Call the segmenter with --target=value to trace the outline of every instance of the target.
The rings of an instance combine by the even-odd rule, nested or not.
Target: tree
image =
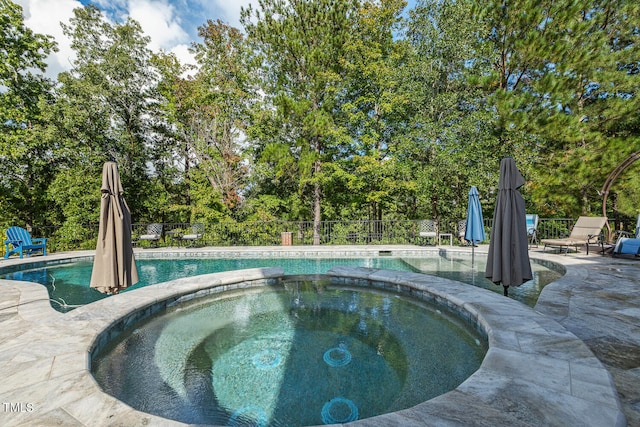
[[[410,119],[411,133],[404,141],[398,154],[404,163],[411,163],[412,173],[421,191],[418,196],[415,217],[440,219],[465,218],[468,192],[471,185],[477,186],[488,211],[493,207],[492,187],[497,183],[499,159],[507,151],[493,135],[494,113],[487,104],[481,83],[490,70],[483,59],[483,47],[477,37],[479,26],[472,13],[472,1],[421,1],[410,13],[407,36],[415,52],[406,69],[404,91],[409,94],[414,114]],[[444,228],[454,224],[440,224]]]
[[[592,212],[599,213],[602,197],[599,191],[611,171],[625,158],[640,147],[640,130],[637,112],[640,105],[638,98],[639,81],[640,33],[640,6],[635,2],[628,1],[614,2],[595,2],[584,3],[571,28],[579,27],[583,32],[574,31],[575,37],[571,39],[571,54],[559,61],[552,75],[558,82],[556,94],[561,108],[552,110],[545,118],[545,134],[555,147],[563,152],[565,161],[559,161],[561,157],[555,156],[548,162],[557,170],[558,180],[553,181],[552,190],[565,197],[556,204],[563,210],[570,210],[565,207],[567,201],[575,206],[569,212],[574,215]],[[640,192],[634,184],[640,184],[637,174],[637,164],[624,173],[613,188],[614,192],[607,216],[614,220],[618,220],[618,209],[625,216],[635,218],[638,205],[628,201],[640,200]],[[546,195],[540,195],[553,204],[556,200]]]
[[[152,181],[147,167],[149,146],[153,144],[156,115],[153,105],[158,102],[154,90],[157,77],[151,62],[151,53],[147,48],[148,38],[144,37],[140,25],[131,19],[119,25],[108,22],[97,8],[89,6],[76,9],[69,25],[63,25],[63,29],[70,38],[77,57],[70,72],[60,73],[56,101],[47,110],[47,138],[50,146],[54,147],[60,170],[49,191],[51,196],[64,211],[64,227],[60,234],[72,235],[72,230],[87,222],[97,221],[99,198],[99,177],[104,160],[117,161],[134,222],[138,219],[147,217],[145,201],[152,195]]]
[[[52,82],[44,76],[46,65],[44,61],[47,55],[57,47],[51,37],[38,34],[25,27],[21,7],[10,1],[0,0],[0,117],[2,117],[0,139],[0,166],[3,176],[0,186],[0,217],[11,223],[31,225],[45,223],[47,210],[46,187],[54,169],[51,159],[51,152],[38,133],[36,127],[41,121],[40,113],[42,102],[50,102]]]
[[[199,66],[194,76],[181,77],[182,70],[170,65],[171,61],[165,57],[164,64],[160,89],[165,99],[163,109],[168,120],[174,127],[173,138],[184,169],[183,179],[185,194],[185,208],[189,210],[192,221],[199,220],[217,221],[228,216],[238,217],[248,173],[244,142],[244,133],[250,117],[250,112],[257,97],[255,69],[244,37],[240,31],[218,20],[214,22],[210,20],[198,30],[202,41],[191,46]]]
[[[159,79],[157,89],[159,100],[157,107],[158,115],[162,118],[156,126],[158,137],[150,148],[150,161],[153,165],[154,175],[153,184],[155,188],[153,193],[157,196],[147,202],[150,212],[156,212],[155,221],[180,223],[189,222],[192,218],[191,196],[189,189],[189,158],[185,141],[183,135],[185,131],[182,126],[182,99],[190,84],[189,77],[182,77],[193,70],[193,66],[181,64],[174,54],[161,52],[152,56],[152,61],[159,74]]]
[[[538,212],[551,215],[574,216],[591,212],[599,206],[599,190],[612,168],[635,148],[638,134],[632,129],[638,118],[631,112],[637,109],[638,7],[635,2],[564,1],[543,3],[527,0],[485,3],[475,9],[483,28],[479,34],[487,49],[486,57],[493,65],[493,73],[485,82],[489,98],[498,118],[495,134],[505,146],[511,146],[522,155],[526,152],[532,161],[527,174],[531,179],[529,187]]]
[[[336,124],[336,99],[344,73],[343,64],[346,43],[352,33],[351,19],[356,10],[356,2],[348,0],[291,0],[287,2],[276,0],[259,0],[259,10],[255,10],[250,6],[242,11],[241,20],[250,39],[263,58],[265,83],[264,92],[287,127],[286,141],[298,161],[300,174],[299,189],[301,196],[308,195],[310,189],[314,226],[314,244],[320,244],[320,226],[324,181],[323,164],[331,159],[344,135],[344,130]]]
[[[203,39],[203,43],[194,46],[194,52],[200,68],[195,80],[197,90],[195,108],[189,112],[191,134],[187,142],[198,168],[206,177],[212,189],[222,197],[222,202],[229,212],[239,208],[247,174],[242,147],[244,132],[249,120],[249,113],[256,98],[256,80],[254,68],[244,37],[238,29],[229,26],[219,21],[214,22],[210,21],[199,29],[199,34]]]
[[[407,42],[395,35],[402,29],[402,14],[406,5],[405,0],[384,0],[379,2],[364,1],[354,18],[353,35],[345,45],[345,88],[340,95],[341,108],[349,135],[338,164],[342,170],[342,174],[335,174],[343,186],[342,192],[332,192],[334,196],[341,193],[343,197],[333,197],[337,202],[352,207],[339,212],[339,217],[357,215],[356,219],[361,219],[363,211],[367,212],[370,220],[383,220],[383,213],[393,215],[397,209],[401,210],[405,197],[411,197],[415,190],[415,182],[402,176],[403,166],[396,161],[399,142],[407,132],[409,96],[402,88],[403,69],[409,60],[410,48]]]

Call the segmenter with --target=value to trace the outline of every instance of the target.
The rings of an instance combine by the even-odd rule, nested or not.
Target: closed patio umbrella
[[[99,232],[91,278],[90,286],[103,293],[114,294],[138,282],[138,274],[134,256],[131,235],[131,221],[130,212],[123,196],[123,191],[116,163],[112,162],[106,162],[103,167]]]
[[[475,245],[485,240],[484,224],[481,205],[479,199],[479,194],[476,187],[472,186],[468,195],[468,209],[464,239],[472,245],[472,269],[474,265],[474,251]]]
[[[528,252],[528,241],[526,223],[525,203],[518,189],[526,182],[517,168],[514,159],[510,157],[506,157],[501,160],[501,165],[497,199],[490,236],[490,241],[485,276],[497,285],[502,284],[505,296],[508,296],[508,286],[519,286],[523,283],[532,279],[532,274]]]

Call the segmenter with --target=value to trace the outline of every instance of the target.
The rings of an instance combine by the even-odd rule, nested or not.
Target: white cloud
[[[166,1],[142,0],[130,0],[128,9],[130,17],[140,23],[145,34],[151,38],[150,49],[156,51],[160,50],[169,51],[174,47],[178,45],[189,41],[189,36],[181,26],[180,19],[176,12],[175,7]]]
[[[75,59],[75,54],[70,46],[70,41],[63,33],[60,22],[69,23],[69,19],[73,17],[73,9],[82,6],[80,2],[76,0],[13,0],[22,7],[25,18],[25,25],[36,33],[50,35],[54,37],[58,45],[59,51],[51,54],[47,60],[48,66],[47,71],[47,75],[52,78],[56,78],[59,72],[71,69],[71,62]]]
[[[216,0],[215,2],[221,9],[225,11],[225,15],[227,19],[229,24],[237,28],[241,28],[240,21],[240,12],[242,7],[246,8],[252,3],[258,3],[254,0],[238,0],[230,2],[223,0]]]
[[[193,54],[188,50],[189,46],[185,44],[181,44],[171,48],[170,52],[174,54],[180,63],[184,65],[196,65],[197,62]],[[193,71],[189,71],[182,76],[185,77],[190,74],[194,73]]]
[[[149,48],[154,51],[162,50],[174,53],[182,63],[195,63],[193,57],[188,51],[188,46],[191,41],[189,35],[183,28],[179,11],[174,4],[176,0],[95,0],[91,2],[105,12],[108,18],[123,22],[128,16],[139,22],[144,33],[151,38]],[[22,7],[25,18],[25,25],[37,33],[50,35],[54,37],[58,45],[59,51],[51,54],[47,60],[48,66],[46,75],[55,79],[60,72],[70,70],[76,53],[70,47],[71,41],[63,33],[60,22],[68,24],[73,15],[73,9],[84,6],[78,0],[13,0]]]

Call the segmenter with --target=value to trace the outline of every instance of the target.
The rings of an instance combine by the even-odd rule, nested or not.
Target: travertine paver
[[[429,289],[433,294],[446,295],[472,313],[477,313],[478,319],[488,332],[490,349],[479,371],[452,392],[426,402],[402,413],[409,413],[420,408],[418,414],[428,413],[430,417],[412,414],[411,419],[421,419],[424,425],[591,425],[624,425],[624,420],[617,406],[617,396],[609,374],[583,343],[556,322],[514,301],[486,291],[464,285],[456,285],[447,281],[414,274],[384,271],[367,276],[368,280],[412,285],[420,289]],[[353,268],[332,269],[335,274],[357,276]],[[441,405],[449,403],[450,399],[455,401],[454,407],[443,414]],[[491,415],[495,408],[499,408],[499,415]]]
[[[590,349],[607,368],[613,377],[626,419],[629,426],[640,426],[640,260],[596,255],[592,256],[568,255],[562,262],[569,267],[567,273],[559,280],[547,286],[541,295],[535,309],[558,322],[585,342]]]
[[[567,274],[556,283],[546,287],[535,310],[494,293],[444,279],[413,273],[353,268],[335,268],[331,273],[346,281],[372,286],[411,287],[438,298],[452,307],[465,310],[488,333],[490,349],[480,369],[455,390],[406,410],[352,423],[367,426],[494,425],[622,426],[625,421],[610,373],[591,351],[598,353],[625,391],[624,400],[638,391],[629,378],[638,369],[633,355],[609,360],[608,348],[621,349],[623,344],[636,350],[640,337],[638,328],[637,274],[629,279],[626,275],[640,272],[640,267],[632,261],[619,261],[604,257],[531,254],[542,258],[559,261],[567,266]],[[203,290],[211,286],[251,281],[280,274],[279,269],[256,269],[249,271],[213,274],[141,289],[105,299],[65,314],[58,313],[49,306],[45,289],[36,283],[0,281],[0,355],[0,426],[66,425],[91,426],[114,425],[181,425],[175,422],[136,411],[101,391],[87,370],[88,353],[99,333],[132,310],[140,310],[160,300]],[[307,251],[306,256],[317,256],[332,250],[339,256],[351,255],[347,247],[286,248],[288,256]],[[400,254],[418,251],[416,247],[356,247],[357,256],[377,254],[379,250],[391,250]],[[286,250],[278,248],[248,248],[252,255]],[[198,249],[198,253],[224,257],[222,250]],[[162,251],[145,251],[145,255],[164,256]],[[625,410],[632,426],[633,413]],[[615,319],[605,320],[607,312]]]

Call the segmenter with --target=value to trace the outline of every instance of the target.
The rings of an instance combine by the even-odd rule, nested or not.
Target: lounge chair
[[[639,213],[636,226],[635,235],[631,233],[623,231],[618,231],[619,236],[620,236],[617,240],[612,253],[613,256],[620,255],[629,255],[640,256],[640,215]]]
[[[185,234],[181,236],[181,240],[184,241],[189,241],[191,242],[191,246],[194,246],[196,241],[202,239],[204,232],[204,224],[200,223],[196,223],[192,225],[192,233],[190,234]]]
[[[587,256],[589,253],[589,245],[593,243],[600,243],[604,254],[604,243],[601,235],[603,227],[606,225],[607,217],[598,217],[580,216],[576,222],[569,236],[570,237],[555,239],[542,239],[541,243],[545,245],[543,251],[545,251],[547,246],[559,248],[565,248],[565,254],[568,253],[569,247],[574,247],[578,252],[578,246],[585,245]]]
[[[146,233],[138,237],[138,241],[149,241],[152,245],[157,246],[158,241],[161,239],[163,230],[163,224],[159,223],[155,223],[147,226]]]
[[[537,230],[539,219],[538,214],[526,214],[526,221],[527,233],[529,240],[529,248],[534,244],[538,247],[537,236]]]
[[[31,255],[33,252],[42,251],[43,256],[46,256],[46,238],[32,238],[30,234],[26,229],[16,226],[12,226],[6,230],[6,235],[7,239],[4,241],[6,248],[4,259],[8,259],[11,254],[18,253],[20,258],[23,258],[23,254]],[[11,244],[12,249],[9,248]]]
[[[425,244],[432,238],[434,246],[437,242],[438,238],[438,230],[436,222],[433,220],[423,220],[418,223],[418,234],[419,240]]]

